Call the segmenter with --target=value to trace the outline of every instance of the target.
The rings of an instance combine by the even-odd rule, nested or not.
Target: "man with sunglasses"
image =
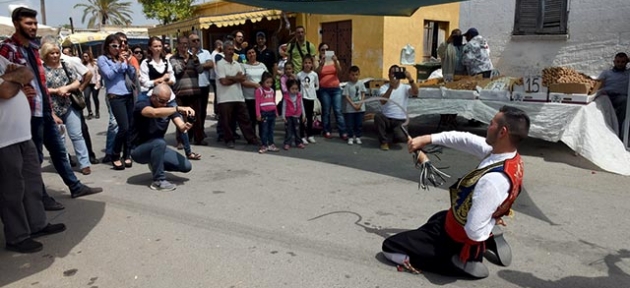
[[[195,112],[193,108],[173,105],[168,105],[171,98],[172,91],[168,84],[162,83],[149,92],[149,99],[140,100],[135,105],[133,113],[134,120],[131,128],[132,134],[132,152],[131,154],[135,162],[142,164],[148,164],[153,176],[153,181],[149,188],[160,191],[170,191],[176,189],[175,185],[166,180],[165,171],[171,171],[187,173],[192,170],[192,165],[186,157],[167,147],[167,143],[164,139],[170,120],[174,123],[179,131],[184,133],[192,128],[194,124],[185,119],[194,118]]]

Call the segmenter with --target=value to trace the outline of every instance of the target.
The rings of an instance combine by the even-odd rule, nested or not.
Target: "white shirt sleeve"
[[[149,89],[153,87],[154,86],[154,82],[150,80],[149,73],[148,62],[149,61],[145,60],[141,62],[140,67],[140,75],[139,80],[141,85],[146,88]],[[171,65],[169,65],[170,69]]]
[[[454,149],[471,154],[482,160],[491,153],[492,147],[485,142],[485,138],[466,132],[450,131],[431,135],[432,140],[432,144],[445,146]]]
[[[510,187],[510,182],[507,176],[503,173],[491,172],[480,178],[473,192],[472,205],[468,214],[466,224],[464,228],[469,239],[479,242],[484,241],[488,238],[495,224],[495,220],[492,218],[492,214],[496,211],[497,207],[507,198]]]
[[[215,67],[216,77],[216,79],[221,79],[226,78],[226,73],[224,68],[223,65],[222,61],[218,61]]]

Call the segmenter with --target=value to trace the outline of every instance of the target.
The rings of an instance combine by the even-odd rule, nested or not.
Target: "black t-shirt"
[[[161,118],[151,118],[143,116],[141,112],[144,108],[152,106],[150,100],[144,100],[136,102],[133,113],[133,121],[131,129],[132,139],[133,146],[137,146],[153,139],[159,138],[163,138],[168,128],[169,122],[176,117],[180,117],[180,113],[175,113],[167,117]]]
[[[276,58],[276,54],[270,49],[268,48],[263,49],[265,50],[260,51],[256,49],[257,56],[257,60],[265,65],[269,73],[273,73],[273,67],[277,60]]]

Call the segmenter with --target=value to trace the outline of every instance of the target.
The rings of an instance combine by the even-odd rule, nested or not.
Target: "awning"
[[[157,26],[148,30],[149,35],[173,35],[179,32],[190,31],[194,29],[207,29],[214,24],[218,27],[224,27],[240,25],[244,24],[248,20],[254,23],[261,21],[264,19],[271,20],[280,19],[282,14],[282,10],[276,10],[258,9],[253,11],[222,15],[202,16],[166,25]],[[294,17],[294,14],[289,14],[288,17]]]
[[[63,46],[69,46],[75,44],[84,44],[89,42],[100,41],[104,41],[109,34],[105,32],[79,32],[77,33],[71,34],[66,37],[63,42]]]
[[[457,2],[466,1],[464,0],[389,0],[387,1],[381,0],[287,0],[227,0],[225,1],[258,7],[263,7],[269,9],[277,9],[285,11],[318,14],[343,14],[389,16],[410,16],[419,8],[423,6],[427,6]]]

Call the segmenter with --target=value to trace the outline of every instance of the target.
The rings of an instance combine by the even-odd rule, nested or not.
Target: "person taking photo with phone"
[[[174,123],[179,131],[184,133],[192,128],[195,117],[195,112],[191,107],[175,106],[169,105],[172,91],[169,85],[165,83],[160,83],[152,90],[148,99],[144,98],[136,102],[133,112],[133,124],[131,129],[132,139],[132,157],[137,163],[149,165],[153,178],[150,188],[154,190],[168,191],[176,189],[175,185],[166,180],[165,171],[170,171],[187,173],[192,170],[192,165],[186,157],[167,147],[164,137],[170,121]]]
[[[382,86],[379,92],[379,96],[389,100],[380,100],[382,106],[381,111],[376,113],[374,117],[374,121],[377,128],[380,145],[380,149],[384,151],[389,151],[389,143],[403,142],[407,142],[407,137],[400,128],[401,124],[405,122],[407,115],[408,97],[418,97],[418,87],[410,73],[402,67],[394,65],[389,68],[389,83]],[[409,84],[400,83],[402,79],[407,79]],[[393,134],[392,141],[390,141],[390,134]]]

